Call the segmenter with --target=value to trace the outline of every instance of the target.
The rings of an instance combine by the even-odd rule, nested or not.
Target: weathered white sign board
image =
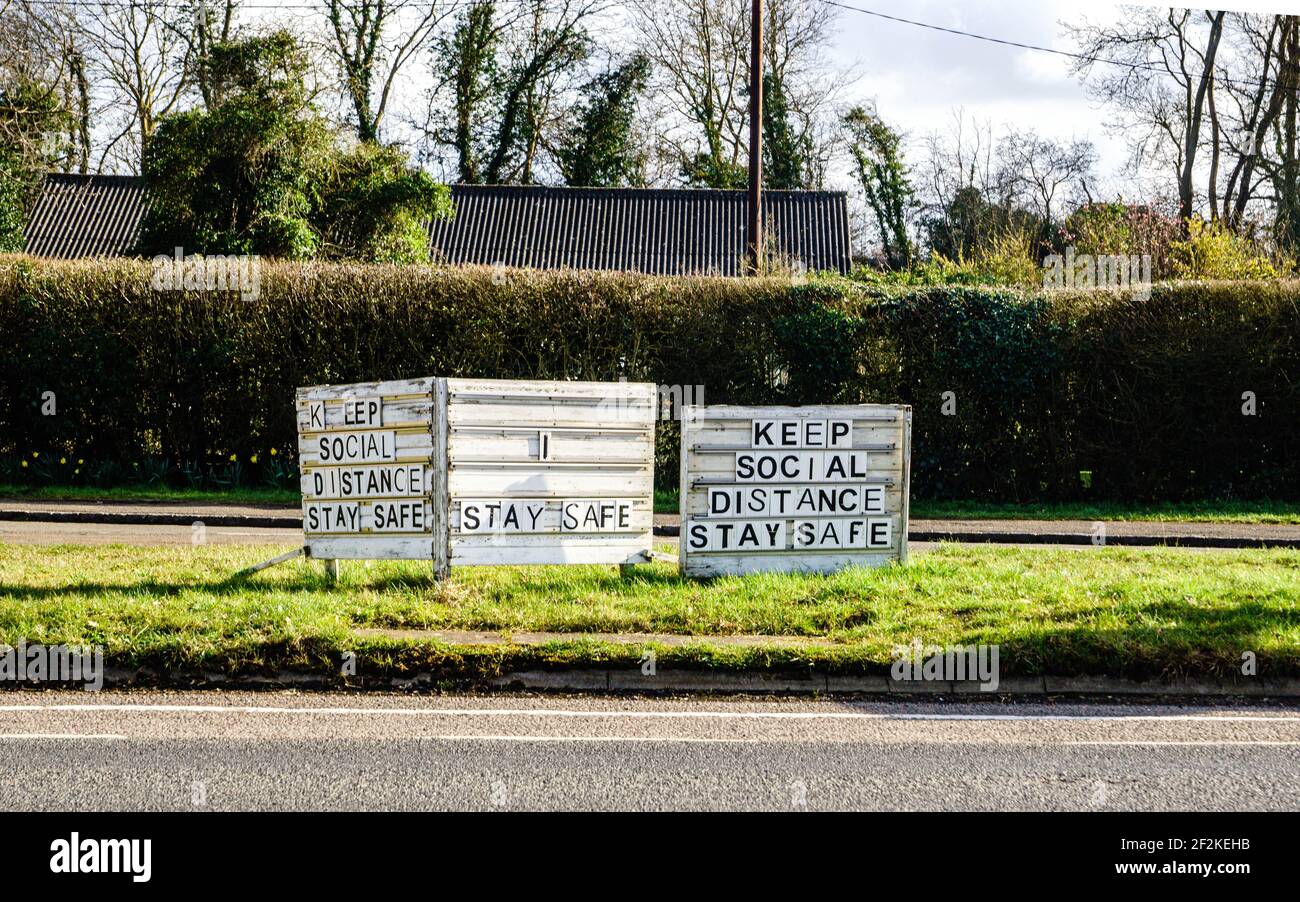
[[[325,559],[436,559],[438,537],[445,532],[433,502],[439,475],[436,468],[434,441],[436,378],[300,388],[296,398],[303,511],[304,546],[310,557]]]
[[[686,406],[682,417],[680,570],[687,577],[774,571],[832,572],[850,566],[874,566],[906,558],[911,409],[903,405],[840,405],[799,407]]]
[[[505,564],[633,564],[652,559],[654,429],[657,394],[654,384],[425,378],[414,380],[303,388],[296,395],[302,480],[304,547],[310,557],[324,559],[429,559],[441,575],[454,565]]]
[[[489,564],[639,563],[648,561],[652,550],[654,431],[657,387],[648,383],[559,382],[447,379],[445,417],[450,565]]]

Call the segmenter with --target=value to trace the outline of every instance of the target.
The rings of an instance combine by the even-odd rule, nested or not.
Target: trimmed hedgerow
[[[259,296],[152,290],[149,264],[141,261],[46,262],[11,256],[0,261],[0,481],[59,474],[13,463],[30,452],[86,460],[80,480],[108,482],[143,467],[156,481],[182,481],[220,462],[274,461],[279,480],[294,448],[293,394],[296,386],[428,375],[652,381],[665,385],[702,386],[708,403],[905,402],[914,405],[914,494],[918,497],[1017,501],[1078,499],[1175,500],[1212,497],[1298,498],[1300,489],[1300,282],[1161,284],[1146,299],[1118,294],[1034,294],[978,287],[881,288],[840,280],[657,278],[636,275],[355,264],[262,263]],[[658,482],[667,488],[676,482],[675,426],[660,427]],[[45,392],[54,392],[56,414],[44,414]]]

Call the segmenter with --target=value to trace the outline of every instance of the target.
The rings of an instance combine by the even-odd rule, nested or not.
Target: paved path
[[[849,809],[1296,810],[1300,802],[1300,709],[1113,706],[625,699],[240,693],[111,693],[2,692],[0,696],[0,805],[6,810],[41,809],[658,809]]]
[[[194,533],[191,525],[164,526],[120,524],[78,523],[60,523],[0,520],[0,543],[48,545],[74,544],[81,545],[116,544],[149,545],[192,545]],[[282,528],[232,527],[206,526],[205,541],[212,543],[281,544],[289,548],[303,543],[301,529]]]
[[[118,503],[50,501],[0,498],[0,541],[76,541],[79,535],[92,542],[102,540],[103,530],[51,528],[102,525],[153,526],[153,531],[123,530],[119,542],[147,542],[146,535],[161,543],[188,542],[193,522],[203,522],[215,541],[278,541],[277,535],[264,532],[268,529],[296,530],[300,521],[298,508],[279,505],[241,505],[188,502],[148,502]],[[961,541],[1032,542],[1091,544],[1098,525],[1092,521],[1068,520],[912,519],[909,532],[914,542],[938,541],[949,538]],[[1183,543],[1191,546],[1263,541],[1300,547],[1300,525],[1186,522],[1108,521],[1104,525],[1106,539],[1142,544]],[[676,514],[655,514],[656,530],[670,530],[675,535],[679,519]],[[33,523],[42,523],[34,538],[24,538]],[[234,532],[212,533],[214,529]],[[153,522],[139,523],[145,517]]]
[[[122,544],[139,545],[192,545],[194,532],[191,525],[161,526],[128,524],[60,523],[0,520],[0,544],[75,545]],[[212,543],[281,545],[285,551],[302,544],[302,534],[299,528],[220,527],[208,525],[205,529],[205,541]],[[937,542],[909,541],[909,553],[924,553],[937,547]],[[1099,547],[1091,544],[1056,544],[1054,548],[1084,552],[1095,550]],[[1000,542],[1000,547],[1043,548],[1042,543]],[[656,538],[656,545],[676,546],[678,538],[670,536]],[[1232,549],[1187,547],[1188,552],[1212,553]]]

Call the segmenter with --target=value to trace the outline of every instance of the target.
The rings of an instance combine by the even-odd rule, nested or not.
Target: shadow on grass
[[[346,578],[332,583],[324,574],[305,571],[288,576],[279,573],[274,581],[258,578],[257,574],[247,577],[227,577],[217,580],[146,580],[130,583],[74,582],[59,586],[33,586],[13,585],[0,587],[0,598],[31,600],[57,598],[71,594],[173,597],[190,591],[219,596],[250,596],[309,591],[335,595],[361,591],[389,591],[465,589],[485,587],[484,578],[471,572],[480,568],[463,568],[464,580],[439,581],[431,573],[394,573]],[[694,585],[694,581],[681,579],[676,573],[648,568],[640,569],[629,577],[622,577],[616,567],[608,571],[575,575],[570,567],[534,567],[512,568],[511,583],[533,592],[567,595],[577,592],[601,591],[620,594],[634,593],[646,586],[680,587]],[[486,587],[501,589],[500,585],[486,582]],[[495,573],[490,579],[500,579]]]
[[[1002,665],[1007,673],[1021,675],[1099,675],[1139,679],[1191,675],[1240,676],[1244,653],[1255,654],[1260,675],[1300,673],[1300,636],[1278,647],[1278,637],[1300,630],[1300,610],[1246,601],[1229,607],[1213,607],[1175,601],[1161,601],[1136,610],[1143,620],[1117,629],[1100,629],[1080,620],[1037,628],[1029,635],[1002,638],[987,626],[966,638],[967,643],[998,643]]]

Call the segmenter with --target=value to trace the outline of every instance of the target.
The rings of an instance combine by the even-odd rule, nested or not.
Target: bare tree
[[[1075,69],[1093,95],[1116,109],[1120,118],[1111,124],[1128,136],[1134,161],[1138,166],[1150,161],[1173,169],[1178,192],[1180,214],[1185,221],[1196,209],[1197,192],[1194,185],[1198,151],[1205,140],[1202,131],[1215,78],[1216,58],[1223,34],[1226,12],[1181,10],[1147,10],[1133,8],[1121,24],[1066,26],[1081,48],[1082,59]],[[1217,173],[1218,151],[1212,148],[1211,169]]]
[[[747,145],[750,0],[675,0],[669,4],[651,0],[629,0],[638,48],[649,56],[655,76],[651,87],[660,113],[662,150],[673,162],[680,178],[720,188],[743,182]],[[837,127],[830,106],[850,75],[829,65],[823,50],[831,41],[837,9],[816,0],[767,0],[765,5],[764,66],[782,85],[790,113],[798,126],[802,144],[813,138],[823,152],[813,169],[825,170],[825,149]]]
[[[1097,152],[1090,141],[1075,140],[1065,143],[1042,137],[1031,129],[1026,131],[1009,131],[999,140],[998,155],[1002,170],[999,183],[1014,192],[1019,203],[1031,210],[1047,224],[1055,223],[1059,209],[1053,206],[1061,196],[1072,190],[1079,195],[1086,194],[1086,183],[1097,160]]]
[[[181,14],[167,24],[188,47],[185,57],[189,65],[188,78],[190,86],[197,91],[205,107],[211,108],[218,100],[205,63],[210,58],[213,45],[228,42],[236,36],[236,16],[241,0],[184,0]]]
[[[1214,112],[1223,121],[1224,146],[1233,160],[1222,195],[1221,217],[1231,228],[1241,231],[1248,229],[1247,214],[1252,202],[1258,199],[1262,187],[1287,168],[1287,160],[1294,160],[1294,149],[1288,151],[1285,134],[1289,117],[1293,115],[1296,93],[1300,88],[1300,16],[1234,15],[1236,40],[1225,73],[1219,78],[1226,101],[1224,113]],[[1279,206],[1288,206],[1287,191],[1283,188],[1275,199]],[[1275,134],[1280,140],[1269,142]]]
[[[439,23],[452,10],[450,4],[436,0],[324,0],[330,35],[329,51],[339,70],[345,92],[352,108],[357,136],[362,141],[377,141],[398,73],[429,42]]]
[[[99,168],[109,160],[135,170],[161,117],[180,109],[189,86],[191,44],[184,38],[178,21],[188,16],[186,5],[170,0],[159,2],[100,0],[79,15],[80,31],[85,43],[91,77],[108,93],[104,109],[112,111],[114,132],[100,150]]]

